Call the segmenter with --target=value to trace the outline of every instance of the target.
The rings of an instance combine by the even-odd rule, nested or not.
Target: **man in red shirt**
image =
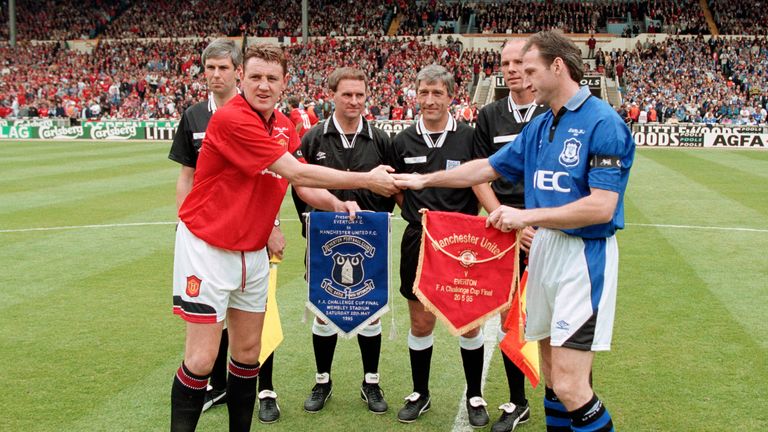
[[[315,124],[318,123],[317,117],[300,107],[299,99],[297,97],[293,96],[287,99],[287,103],[290,108],[289,118],[293,123],[300,138],[302,138],[307,131]]]
[[[209,375],[217,355],[224,319],[227,320],[230,343],[229,377],[227,391],[230,431],[250,431],[256,397],[256,383],[268,284],[268,263],[266,244],[289,182],[297,186],[337,189],[365,188],[387,197],[398,191],[390,174],[392,167],[380,166],[366,173],[339,171],[320,166],[301,164],[298,137],[289,119],[274,108],[288,82],[286,59],[283,52],[277,45],[261,44],[249,47],[245,54],[241,94],[219,109],[210,121],[199,157],[192,189],[180,207],[174,259],[174,312],[186,320],[186,343],[183,363],[176,372],[171,393],[171,431],[194,431],[200,416]],[[328,202],[316,202],[318,208],[348,210],[354,218],[355,203],[341,202],[325,191]]]

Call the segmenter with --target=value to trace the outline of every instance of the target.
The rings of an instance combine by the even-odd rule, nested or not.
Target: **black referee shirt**
[[[451,117],[446,127],[448,132],[440,147],[429,147],[423,135],[423,130],[418,122],[396,135],[393,142],[390,164],[399,173],[417,173],[424,174],[453,168],[474,158],[472,146],[473,128],[463,123],[458,123]],[[402,208],[402,216],[409,224],[421,226],[421,215],[418,211],[423,208],[440,211],[451,211],[474,215],[478,214],[478,201],[471,188],[456,189],[452,188],[427,188],[419,191],[405,190]],[[439,134],[433,134],[431,141],[437,143]]]
[[[346,171],[359,172],[367,172],[382,164],[387,164],[387,158],[390,153],[390,140],[387,134],[379,129],[374,127],[365,119],[361,117],[362,127],[357,134],[349,134],[344,141],[332,118],[316,125],[306,133],[302,139],[301,152],[308,163]],[[341,201],[356,201],[361,209],[382,212],[392,212],[395,205],[394,199],[382,196],[365,189],[354,189],[350,190],[328,190]]]
[[[189,107],[183,114],[174,138],[168,158],[188,167],[196,168],[196,164],[208,124],[216,108],[212,98],[208,100],[197,103]]]
[[[474,135],[474,146],[475,158],[488,158],[508,143],[513,141],[531,119],[547,111],[548,107],[541,105],[535,105],[531,108],[518,110],[523,121],[517,120],[510,106],[509,97],[505,97],[483,107],[478,114],[478,118]],[[501,204],[524,209],[524,182],[512,183],[501,177],[490,184]],[[532,115],[528,116],[530,109],[535,109]]]

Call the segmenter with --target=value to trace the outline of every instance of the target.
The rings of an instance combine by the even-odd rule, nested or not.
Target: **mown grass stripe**
[[[732,169],[726,166],[696,157],[696,151],[683,151],[679,154],[667,152],[660,152],[648,151],[642,153],[642,159],[646,161],[653,161],[657,164],[667,167],[668,171],[664,172],[665,177],[654,177],[654,186],[658,187],[662,184],[673,189],[669,191],[669,197],[674,199],[681,203],[691,200],[690,193],[690,186],[685,179],[696,182],[702,187],[708,189],[710,193],[726,197],[729,202],[752,209],[759,218],[763,220],[768,217],[768,200],[755,200],[755,191],[764,181],[762,177],[753,173]],[[701,205],[697,205],[699,211],[708,214],[718,210]],[[675,183],[670,183],[667,176],[673,174],[677,176],[683,176]],[[716,197],[706,200],[711,203],[718,202]],[[699,194],[700,199],[708,199],[703,194]]]
[[[0,214],[8,214],[16,211],[50,207],[53,204],[83,200],[84,198],[91,199],[96,197],[148,187],[173,181],[178,172],[178,168],[170,167],[159,169],[155,166],[146,166],[136,172],[126,173],[110,176],[106,175],[102,178],[68,182],[38,190],[4,194],[0,196]]]

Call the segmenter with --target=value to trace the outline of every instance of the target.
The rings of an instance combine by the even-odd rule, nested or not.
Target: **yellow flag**
[[[262,330],[261,347],[259,362],[262,364],[272,353],[283,340],[283,335],[276,298],[277,280],[277,268],[280,260],[274,257],[270,259],[270,265],[268,294],[264,325]]]

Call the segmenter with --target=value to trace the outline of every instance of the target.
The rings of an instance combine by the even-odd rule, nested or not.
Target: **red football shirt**
[[[309,114],[303,109],[299,108],[295,108],[290,111],[290,119],[294,125],[301,125],[301,128],[298,132],[299,138],[302,138],[307,131],[318,121],[315,117],[315,123],[312,123],[312,120]]]
[[[179,217],[197,237],[216,247],[238,251],[254,251],[265,247],[288,185],[287,180],[268,170],[269,166],[287,152],[295,152],[301,144],[291,121],[276,109],[267,125],[263,119],[240,95],[218,109],[210,120],[199,156],[192,189],[179,211]]]

